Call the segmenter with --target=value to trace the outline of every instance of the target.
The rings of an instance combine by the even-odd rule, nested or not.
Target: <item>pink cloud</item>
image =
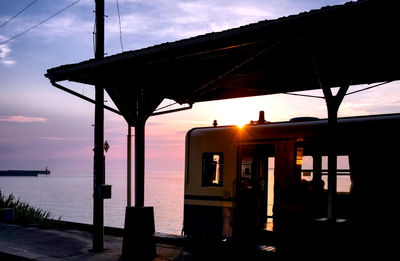
[[[39,122],[43,123],[48,121],[47,120],[46,118],[36,117],[31,117],[16,115],[12,116],[0,116],[0,122],[8,122],[25,123]]]

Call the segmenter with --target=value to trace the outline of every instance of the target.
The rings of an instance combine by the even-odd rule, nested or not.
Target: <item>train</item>
[[[332,233],[343,233],[339,236],[351,241],[357,236],[357,240],[375,239],[380,236],[370,224],[376,224],[378,228],[390,224],[385,213],[397,204],[398,197],[389,189],[393,184],[385,180],[399,174],[399,138],[400,114],[386,114],[338,118],[335,134],[330,133],[328,120],[309,117],[294,118],[284,122],[269,122],[264,119],[264,112],[260,112],[259,119],[243,126],[219,126],[215,121],[213,126],[193,128],[186,135],[185,155],[184,210],[183,233],[187,238],[228,241],[261,242],[271,242],[283,248],[294,248],[300,251],[312,251],[321,239],[325,225],[329,200],[327,195],[328,179],[327,161],[329,148],[333,141],[337,156],[337,190],[335,194],[335,226]]]

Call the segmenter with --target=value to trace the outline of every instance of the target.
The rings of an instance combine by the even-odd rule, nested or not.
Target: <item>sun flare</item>
[[[264,106],[260,106],[260,104],[253,99],[245,98],[240,99],[236,99],[221,101],[213,104],[213,110],[206,113],[216,120],[217,120],[219,126],[224,125],[235,125],[241,128],[252,121],[257,121],[258,119],[259,111],[269,109]]]

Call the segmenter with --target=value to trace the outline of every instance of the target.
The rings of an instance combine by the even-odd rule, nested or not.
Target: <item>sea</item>
[[[93,224],[93,175],[88,173],[76,174],[72,175],[64,174],[52,173],[49,175],[40,175],[37,177],[0,177],[0,189],[4,195],[8,195],[12,193],[15,197],[34,206],[50,212],[55,220],[59,218],[62,220],[89,224]],[[184,173],[147,173],[145,183],[145,206],[153,206],[156,232],[180,235],[182,230],[183,216],[184,184]],[[106,184],[112,185],[112,199],[104,199],[104,226],[124,228],[125,210],[127,203],[127,179],[126,175],[115,175],[106,175]],[[132,178],[132,204],[134,204],[134,175]]]
[[[48,175],[40,175],[37,177],[0,177],[0,189],[3,194],[7,195],[12,193],[15,197],[34,206],[51,212],[55,220],[59,218],[62,220],[89,224],[93,224],[93,175],[90,173],[84,173],[71,175],[55,173]],[[172,172],[152,173],[146,173],[145,182],[145,206],[153,206],[154,210],[155,226],[156,232],[181,235],[183,222],[184,188],[184,174]],[[127,180],[126,175],[112,173],[106,176],[106,184],[112,185],[112,199],[104,199],[104,225],[112,227],[124,228],[125,210],[127,203]],[[348,192],[350,189],[350,180],[349,176],[346,177],[338,176],[338,192]],[[269,195],[268,212],[272,214],[272,208],[273,204],[272,195]],[[134,179],[132,176],[132,204],[134,204]],[[273,177],[269,182],[270,187],[269,191],[273,191]],[[325,184],[325,189],[327,189],[327,177],[323,177]]]

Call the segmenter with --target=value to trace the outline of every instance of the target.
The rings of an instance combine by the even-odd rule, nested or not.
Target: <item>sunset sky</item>
[[[44,76],[47,69],[93,58],[94,0],[82,0],[39,26],[35,26],[77,0],[1,0],[0,8],[0,170],[15,169],[42,169],[46,166],[56,174],[92,173],[94,105],[53,87]],[[147,0],[118,0],[121,19],[123,51],[133,50],[212,32],[216,32],[267,19],[273,19],[331,5],[342,4],[347,1],[331,0],[319,1],[307,0]],[[148,172],[162,171],[183,174],[185,133],[193,127],[210,126],[215,119],[221,124],[242,124],[258,118],[258,111],[264,110],[268,121],[284,121],[297,116],[326,117],[325,100],[285,95],[264,96],[194,104],[193,110],[149,118],[146,128],[146,168]],[[345,97],[338,115],[345,116],[400,112],[400,82],[394,82],[380,87]],[[111,146],[106,155],[106,168],[108,173],[124,174],[126,170],[126,145],[127,125],[121,116],[106,111],[105,118],[105,138]],[[105,0],[105,53],[111,55],[122,52],[116,0]],[[89,97],[94,97],[93,86],[78,84],[65,84],[70,88]],[[31,6],[7,23],[7,21],[32,2]],[[352,86],[350,91],[359,89],[366,86]],[[306,93],[322,95],[321,90]],[[106,105],[115,106],[108,97]],[[14,40],[7,40],[18,35]]]

